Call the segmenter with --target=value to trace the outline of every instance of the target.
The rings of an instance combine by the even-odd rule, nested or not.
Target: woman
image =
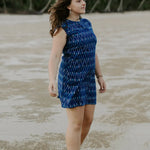
[[[67,150],[79,150],[80,146],[83,142],[89,131],[91,124],[93,120],[94,112],[96,101],[96,91],[95,74],[100,87],[99,92],[103,94],[106,90],[106,85],[103,79],[102,73],[100,67],[98,57],[95,51],[97,40],[92,28],[91,22],[87,19],[80,16],[85,13],[86,3],[84,0],[58,0],[48,11],[51,15],[50,16],[50,20],[52,27],[50,33],[53,39],[52,44],[52,48],[48,66],[49,70],[49,78],[50,82],[48,88],[51,96],[59,98],[61,102],[61,106],[66,109],[67,114],[68,118],[68,126],[66,134],[66,140]],[[56,90],[56,80],[57,68],[61,57],[62,59],[59,69],[58,76],[58,97]]]

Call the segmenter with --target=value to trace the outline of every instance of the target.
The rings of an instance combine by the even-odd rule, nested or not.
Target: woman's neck
[[[80,20],[80,15],[71,15],[71,14],[66,18],[74,21],[76,21]]]

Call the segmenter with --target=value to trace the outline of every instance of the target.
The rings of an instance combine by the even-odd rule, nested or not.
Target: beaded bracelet
[[[99,77],[103,77],[103,75],[98,75],[97,78],[98,80]]]

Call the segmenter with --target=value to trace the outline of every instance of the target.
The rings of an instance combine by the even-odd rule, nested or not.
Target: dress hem
[[[90,105],[96,105],[96,103],[84,103],[86,104],[76,105],[75,105],[71,107],[69,107],[61,105],[62,108],[74,108],[79,106]]]

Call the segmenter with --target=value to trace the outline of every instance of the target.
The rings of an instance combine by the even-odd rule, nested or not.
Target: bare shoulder
[[[67,34],[66,33],[62,27],[59,27],[59,29],[58,27],[54,33],[54,36],[52,37],[56,37],[57,35],[58,39],[60,37],[61,38],[65,38],[66,39]]]

